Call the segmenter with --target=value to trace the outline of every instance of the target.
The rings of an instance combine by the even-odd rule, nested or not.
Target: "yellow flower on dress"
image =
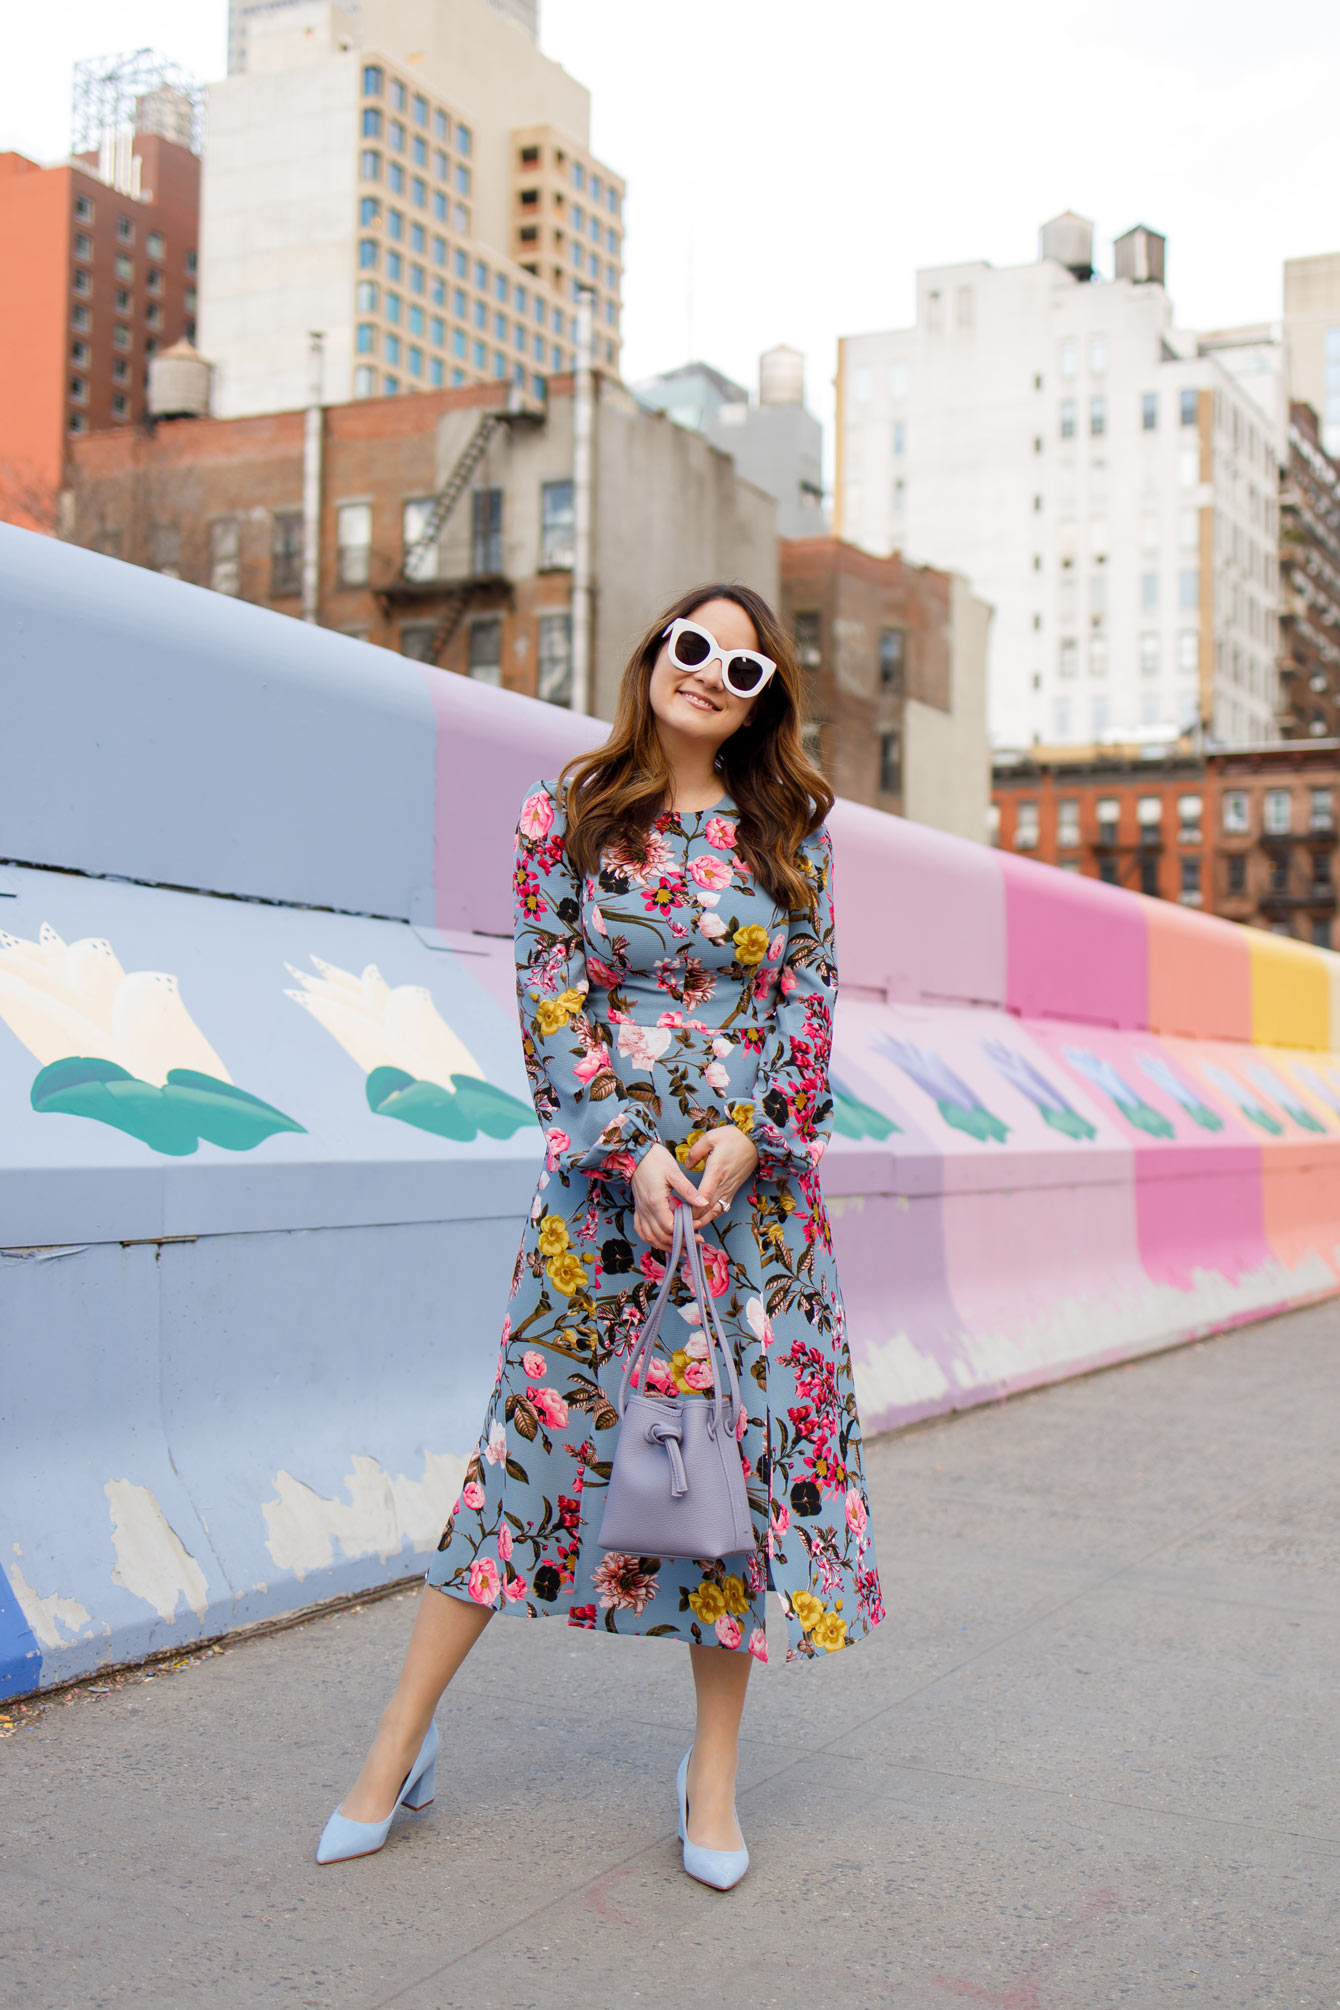
[[[736,959],[740,964],[748,966],[759,964],[767,954],[769,943],[768,931],[757,923],[743,925],[734,931],[732,938],[736,951]]]
[[[747,1612],[749,1608],[747,1595],[742,1580],[734,1574],[725,1576],[721,1588],[727,1611],[733,1616],[740,1616]]]
[[[748,1103],[736,1103],[731,1110],[731,1119],[744,1133],[748,1134],[752,1132],[754,1116],[753,1104]]]
[[[686,1162],[688,1153],[694,1143],[706,1133],[702,1128],[691,1130],[685,1140],[675,1145],[674,1149],[676,1156],[682,1164]]]
[[[811,1632],[815,1643],[827,1652],[837,1651],[845,1647],[847,1626],[845,1621],[834,1612],[825,1611]]]
[[[793,1594],[792,1601],[793,1610],[803,1629],[807,1633],[813,1630],[825,1616],[825,1609],[820,1600],[808,1591],[799,1591]]]
[[[539,999],[536,1009],[536,1019],[542,1036],[548,1036],[564,1028],[569,1022],[585,1005],[585,994],[570,987],[553,999]]]
[[[558,1256],[571,1245],[567,1224],[561,1216],[550,1211],[543,1216],[539,1226],[537,1238],[539,1249],[546,1258]]]
[[[689,1594],[688,1603],[699,1619],[708,1625],[715,1625],[716,1621],[723,1617],[727,1609],[726,1600],[721,1586],[704,1578],[696,1591]]]
[[[586,1287],[589,1281],[580,1260],[572,1250],[566,1249],[553,1256],[546,1266],[546,1272],[555,1287],[566,1296]]]

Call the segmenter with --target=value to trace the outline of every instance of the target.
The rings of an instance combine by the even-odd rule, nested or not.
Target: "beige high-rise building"
[[[1340,252],[1287,260],[1284,267],[1284,322],[1289,399],[1311,405],[1319,418],[1323,448],[1333,457],[1340,456]]]
[[[292,408],[307,402],[309,336],[323,334],[326,402],[506,380],[540,396],[547,377],[574,368],[579,295],[593,295],[596,363],[618,373],[625,183],[589,151],[589,92],[540,50],[523,18],[486,0],[367,0],[347,8],[326,0],[286,0],[244,12],[243,67],[210,90],[202,201],[199,346],[215,367],[215,411],[219,417]]]

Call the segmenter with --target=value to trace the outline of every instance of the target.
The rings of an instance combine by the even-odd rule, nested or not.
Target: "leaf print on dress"
[[[842,1299],[817,1169],[836,1120],[828,1069],[837,986],[831,844],[824,826],[801,849],[813,905],[787,916],[755,880],[736,848],[737,817],[727,796],[707,811],[662,814],[651,824],[645,860],[608,846],[590,875],[571,868],[555,784],[542,778],[526,794],[518,816],[513,870],[515,967],[522,1052],[546,1147],[511,1280],[494,1387],[458,1501],[426,1577],[444,1591],[528,1616],[559,1614],[570,1626],[702,1644],[766,1658],[764,1597],[771,1577],[788,1613],[788,1659],[810,1659],[862,1639],[882,1616]],[[732,1122],[754,1137],[761,1159],[724,1214],[702,1231],[705,1275],[745,1393],[737,1435],[754,1526],[751,1549],[715,1564],[607,1554],[595,1542],[619,1424],[615,1401],[623,1366],[664,1273],[665,1254],[636,1237],[630,1181],[640,1158],[657,1141],[681,1159],[701,1133]],[[647,1386],[693,1398],[711,1387],[687,1258],[672,1282],[662,1342],[647,1368]],[[823,1631],[804,1628],[795,1599],[812,1595],[829,1617]]]
[[[35,942],[0,931],[0,1017],[42,1065],[30,1088],[30,1104],[37,1113],[80,1116],[115,1128],[164,1155],[187,1156],[197,1152],[201,1140],[231,1151],[251,1150],[278,1132],[303,1132],[304,1127],[272,1104],[233,1085],[227,1069],[188,1012],[175,974],[156,971],[125,972],[107,939],[85,938],[68,945],[45,923]]]
[[[300,987],[284,993],[317,1020],[366,1074],[365,1096],[372,1111],[443,1137],[467,1143],[481,1134],[504,1140],[535,1121],[532,1109],[485,1079],[478,1062],[442,1018],[428,989],[415,985],[389,986],[376,965],[367,965],[359,977],[312,954],[316,977],[289,964],[284,965]]]

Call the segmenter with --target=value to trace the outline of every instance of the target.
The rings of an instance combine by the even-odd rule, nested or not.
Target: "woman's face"
[[[685,671],[670,659],[668,643],[663,640],[651,673],[649,696],[653,712],[662,726],[685,741],[701,743],[715,755],[717,749],[751,717],[758,701],[755,697],[739,697],[723,683],[721,659],[714,655],[703,665]],[[757,651],[762,647],[748,613],[734,601],[715,598],[692,610],[688,617],[709,631],[725,651],[744,649]]]

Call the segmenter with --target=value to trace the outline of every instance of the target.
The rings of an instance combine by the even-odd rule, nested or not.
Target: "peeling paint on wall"
[[[57,1648],[78,1637],[82,1629],[90,1624],[91,1614],[78,1600],[53,1593],[44,1597],[27,1584],[19,1565],[15,1562],[7,1567],[7,1576],[21,1611],[38,1642],[45,1649]]]
[[[202,1620],[208,1603],[208,1586],[205,1574],[171,1527],[151,1490],[123,1479],[108,1481],[104,1489],[111,1508],[112,1539],[117,1561],[110,1580],[153,1606],[165,1623],[174,1621],[180,1600]]]
[[[275,1474],[276,1499],[262,1504],[268,1531],[266,1546],[278,1569],[292,1572],[297,1579],[332,1565],[336,1541],[348,1557],[378,1556],[384,1561],[402,1551],[407,1540],[416,1553],[433,1549],[459,1493],[467,1461],[459,1455],[426,1453],[422,1480],[388,1476],[375,1458],[356,1454],[343,1482],[349,1501],[323,1497],[284,1469]]]

